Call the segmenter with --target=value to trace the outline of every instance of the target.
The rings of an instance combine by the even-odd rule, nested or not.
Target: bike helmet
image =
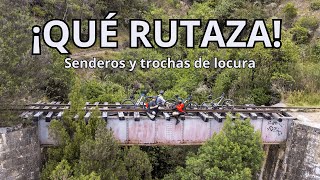
[[[159,94],[163,95],[164,93],[164,91],[162,90],[160,90]]]

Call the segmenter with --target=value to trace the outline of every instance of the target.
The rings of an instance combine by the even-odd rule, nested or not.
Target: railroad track
[[[196,108],[185,110],[188,112],[244,112],[248,111],[259,112],[288,111],[307,111],[309,110],[320,111],[320,107],[286,106],[277,107],[275,106],[266,106],[244,105],[235,105],[231,107],[221,106],[217,106],[214,108],[209,108],[206,106],[199,106]],[[47,111],[53,111],[55,112],[71,108],[71,103],[66,104],[62,104],[53,102],[54,103],[32,103],[24,105],[0,105],[0,110],[21,111],[40,111],[38,110]],[[113,104],[104,103],[102,104],[98,103],[92,104],[86,103],[83,110],[89,110],[95,108],[93,107],[98,107],[100,111],[111,112],[117,112],[121,111],[132,112],[144,112],[147,110],[140,106],[136,106],[129,104],[117,104],[119,103]],[[168,112],[173,111],[170,109],[164,109],[160,111]]]
[[[220,122],[228,116],[234,119],[239,115],[241,119],[251,118],[252,120],[259,119],[276,120],[280,121],[286,119],[296,119],[287,112],[296,111],[319,111],[320,107],[280,107],[266,106],[244,105],[236,105],[231,107],[219,106],[212,108],[198,106],[197,108],[190,109],[186,109],[186,116],[200,117],[202,120],[207,121],[211,119],[217,120]],[[14,111],[20,113],[20,117],[25,119],[30,118],[37,120],[45,119],[48,123],[53,119],[61,119],[65,110],[69,110],[72,106],[71,103],[63,104],[59,102],[44,103],[38,102],[24,105],[6,106],[0,105],[0,111]],[[85,114],[84,119],[89,120],[93,110],[97,107],[101,112],[101,117],[106,120],[109,118],[119,118],[119,120],[123,120],[127,118],[133,118],[136,120],[142,119],[146,116],[152,119],[156,118],[146,112],[148,110],[140,106],[136,106],[128,104],[119,104],[121,103],[109,104],[106,102],[102,104],[98,102],[91,104],[88,102],[83,106],[82,110]],[[169,120],[174,110],[167,108],[165,109],[161,109],[161,116]],[[75,115],[75,119],[80,117]]]
[[[279,109],[250,109],[252,110],[246,109],[239,109],[235,108],[231,109],[225,108],[227,109],[186,109],[186,113],[208,112],[212,112],[225,113],[229,112],[234,113],[241,112],[245,112],[250,113],[248,112],[259,113],[277,113],[283,111]],[[29,111],[34,112],[38,111],[49,112],[60,112],[69,109],[56,109],[38,108],[34,109],[30,108],[7,108],[3,109],[0,109],[0,110],[15,111]],[[98,109],[102,112],[147,112],[147,109],[138,108],[132,109],[134,108],[110,108],[106,109],[100,108]],[[161,112],[173,112],[173,110],[171,109],[162,109]],[[83,109],[83,111],[91,111],[94,109]]]

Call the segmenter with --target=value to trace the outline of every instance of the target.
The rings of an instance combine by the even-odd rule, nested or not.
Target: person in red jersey
[[[176,119],[176,126],[180,121],[179,119],[180,115],[186,114],[185,113],[184,109],[185,107],[185,106],[183,102],[181,101],[183,100],[178,100],[178,101],[177,105],[172,109],[175,110],[172,114],[172,117],[173,115]]]

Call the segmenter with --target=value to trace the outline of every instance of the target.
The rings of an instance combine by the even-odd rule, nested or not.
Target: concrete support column
[[[19,179],[40,179],[41,156],[40,145],[38,136],[37,127],[29,127],[25,128],[0,128],[0,180],[10,179],[14,180]]]

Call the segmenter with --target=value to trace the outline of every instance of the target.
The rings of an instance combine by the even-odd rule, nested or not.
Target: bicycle
[[[151,98],[147,96],[146,97],[147,93],[146,91],[142,91],[140,94],[140,96],[135,102],[134,95],[131,95],[129,99],[126,99],[121,102],[121,108],[127,107],[128,108],[133,107],[135,108],[143,106],[141,107],[144,109],[146,109],[146,103],[148,98]]]
[[[198,108],[198,104],[192,101],[192,95],[190,95],[185,99],[181,98],[179,95],[175,95],[175,99],[170,99],[166,101],[165,106],[169,107],[170,108],[174,108],[178,101],[181,100],[184,105],[185,103],[185,108],[192,109],[196,109]]]
[[[225,93],[221,93],[223,94],[221,96],[217,98],[212,100],[212,99],[212,95],[209,95],[208,100],[210,100],[212,101],[206,101],[201,104],[201,107],[206,107],[204,108],[208,109],[210,105],[212,107],[215,109],[219,107],[217,106],[222,106],[223,108],[227,107],[225,108],[233,108],[234,106],[234,101],[231,99],[226,99],[225,97]]]

